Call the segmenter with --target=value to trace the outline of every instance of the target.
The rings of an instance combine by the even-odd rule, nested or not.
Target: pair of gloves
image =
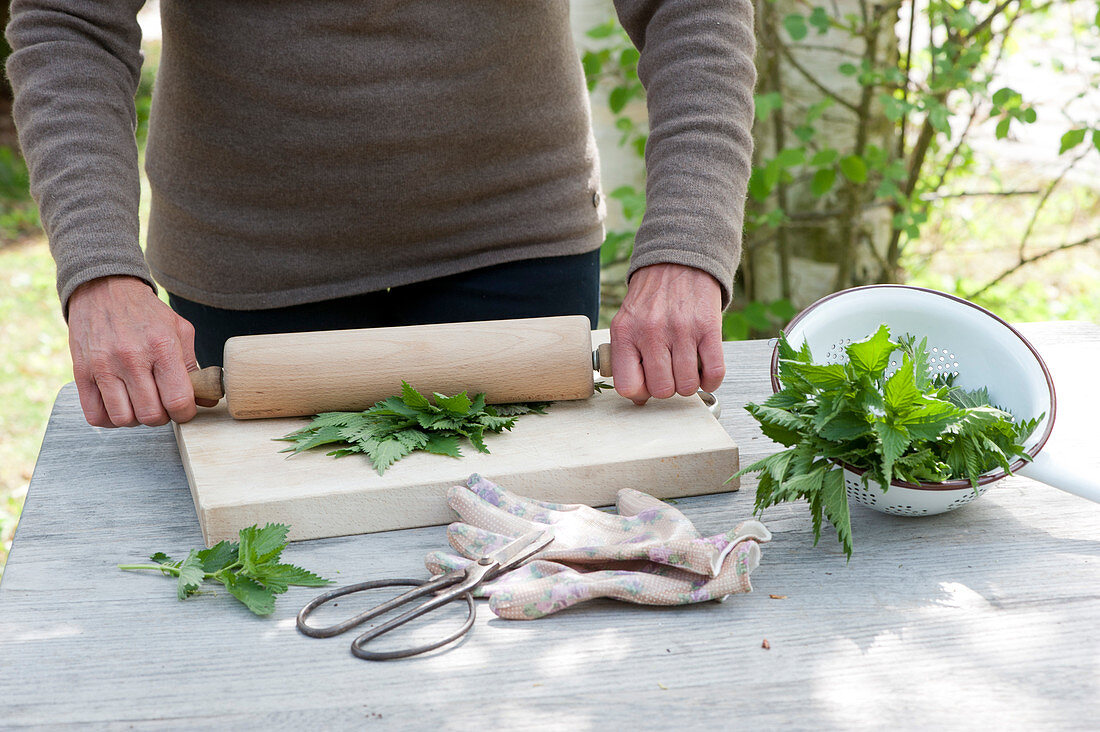
[[[452,487],[447,501],[463,520],[448,526],[448,541],[458,554],[437,551],[429,554],[425,565],[434,575],[462,568],[533,530],[552,528],[555,541],[535,559],[474,590],[475,597],[489,597],[490,610],[505,619],[536,619],[593,598],[606,597],[642,604],[675,605],[725,599],[731,594],[751,591],[750,574],[760,561],[760,544],[771,539],[770,533],[759,521],[747,520],[725,534],[702,538],[689,519],[672,506],[642,492],[629,489],[619,490],[615,515],[578,504],[551,504],[516,496],[476,474],[463,486]]]

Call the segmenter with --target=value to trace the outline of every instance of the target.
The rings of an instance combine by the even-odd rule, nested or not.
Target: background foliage
[[[1026,21],[1048,19],[1058,24],[1081,17],[1093,22],[1068,23],[1063,32],[1097,53],[1096,2],[1080,2],[895,0],[873,5],[862,1],[821,4],[759,1],[761,92],[758,96],[758,160],[750,186],[750,212],[743,282],[747,298],[757,297],[755,262],[761,250],[775,250],[781,293],[790,296],[796,255],[835,264],[831,290],[862,284],[906,281],[910,246],[921,241],[924,225],[943,216],[946,200],[963,196],[1034,195],[1029,223],[1019,235],[1017,260],[968,286],[959,282],[958,293],[976,300],[1012,274],[1051,255],[1100,241],[1100,228],[1037,251],[1030,250],[1038,216],[1070,171],[1086,157],[1095,160],[1100,143],[1095,106],[1088,117],[1079,117],[1065,104],[1056,155],[1068,160],[1060,172],[1036,190],[1021,191],[980,183],[977,190],[956,190],[956,183],[973,184],[977,161],[970,137],[987,125],[997,141],[1028,134],[1040,112],[999,70],[1013,52],[1019,28]],[[1100,80],[1095,66],[1075,71],[1082,96]],[[828,115],[842,122],[841,135],[822,133]],[[1070,71],[1052,58],[1050,75],[1066,80]],[[799,85],[813,89],[809,97],[796,93]],[[812,51],[818,63],[805,63]],[[837,84],[846,77],[855,84]],[[817,249],[810,255],[806,243]]]

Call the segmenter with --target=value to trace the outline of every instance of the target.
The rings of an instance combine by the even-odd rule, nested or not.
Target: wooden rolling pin
[[[400,392],[403,379],[423,394],[486,393],[488,403],[581,399],[593,395],[594,370],[610,377],[610,347],[605,343],[592,352],[590,321],[584,316],[557,317],[352,330],[230,337],[224,348],[224,368],[210,367],[191,374],[196,397],[216,400],[226,396],[229,414],[236,419],[249,419],[308,415],[329,411],[359,411]]]

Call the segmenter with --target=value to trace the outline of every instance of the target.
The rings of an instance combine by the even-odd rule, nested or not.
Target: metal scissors
[[[321,594],[303,607],[297,617],[297,628],[306,636],[321,638],[334,637],[415,599],[434,594],[432,598],[412,609],[358,636],[351,644],[352,653],[357,657],[369,660],[387,660],[408,657],[432,650],[457,640],[471,629],[475,620],[476,610],[471,591],[481,584],[524,563],[553,541],[552,530],[536,530],[523,535],[498,550],[481,557],[465,568],[434,576],[428,580],[404,579],[373,580],[341,587]],[[364,648],[370,641],[406,623],[459,598],[466,600],[469,616],[458,631],[438,641],[406,649],[393,651],[371,651]],[[306,620],[317,608],[334,599],[357,592],[392,586],[410,586],[414,588],[378,606],[339,623],[321,628],[308,625]]]

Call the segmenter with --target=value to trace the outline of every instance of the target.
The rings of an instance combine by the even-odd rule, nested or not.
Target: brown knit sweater
[[[603,235],[597,159],[585,87],[563,0],[162,0],[163,46],[146,153],[152,206],[146,256],[138,245],[138,171],[133,100],[142,61],[136,14],[143,0],[14,0],[7,34],[14,51],[6,66],[15,90],[15,119],[57,268],[61,303],[84,281],[111,274],[135,275],[200,303],[231,309],[271,308],[366,292],[518,259],[585,252],[598,247]],[[647,90],[651,132],[647,152],[647,213],[637,237],[631,269],[663,261],[698,267],[718,278],[727,304],[738,259],[745,189],[750,170],[753,69],[752,7],[749,0],[617,0],[619,17],[641,52],[639,75]]]

